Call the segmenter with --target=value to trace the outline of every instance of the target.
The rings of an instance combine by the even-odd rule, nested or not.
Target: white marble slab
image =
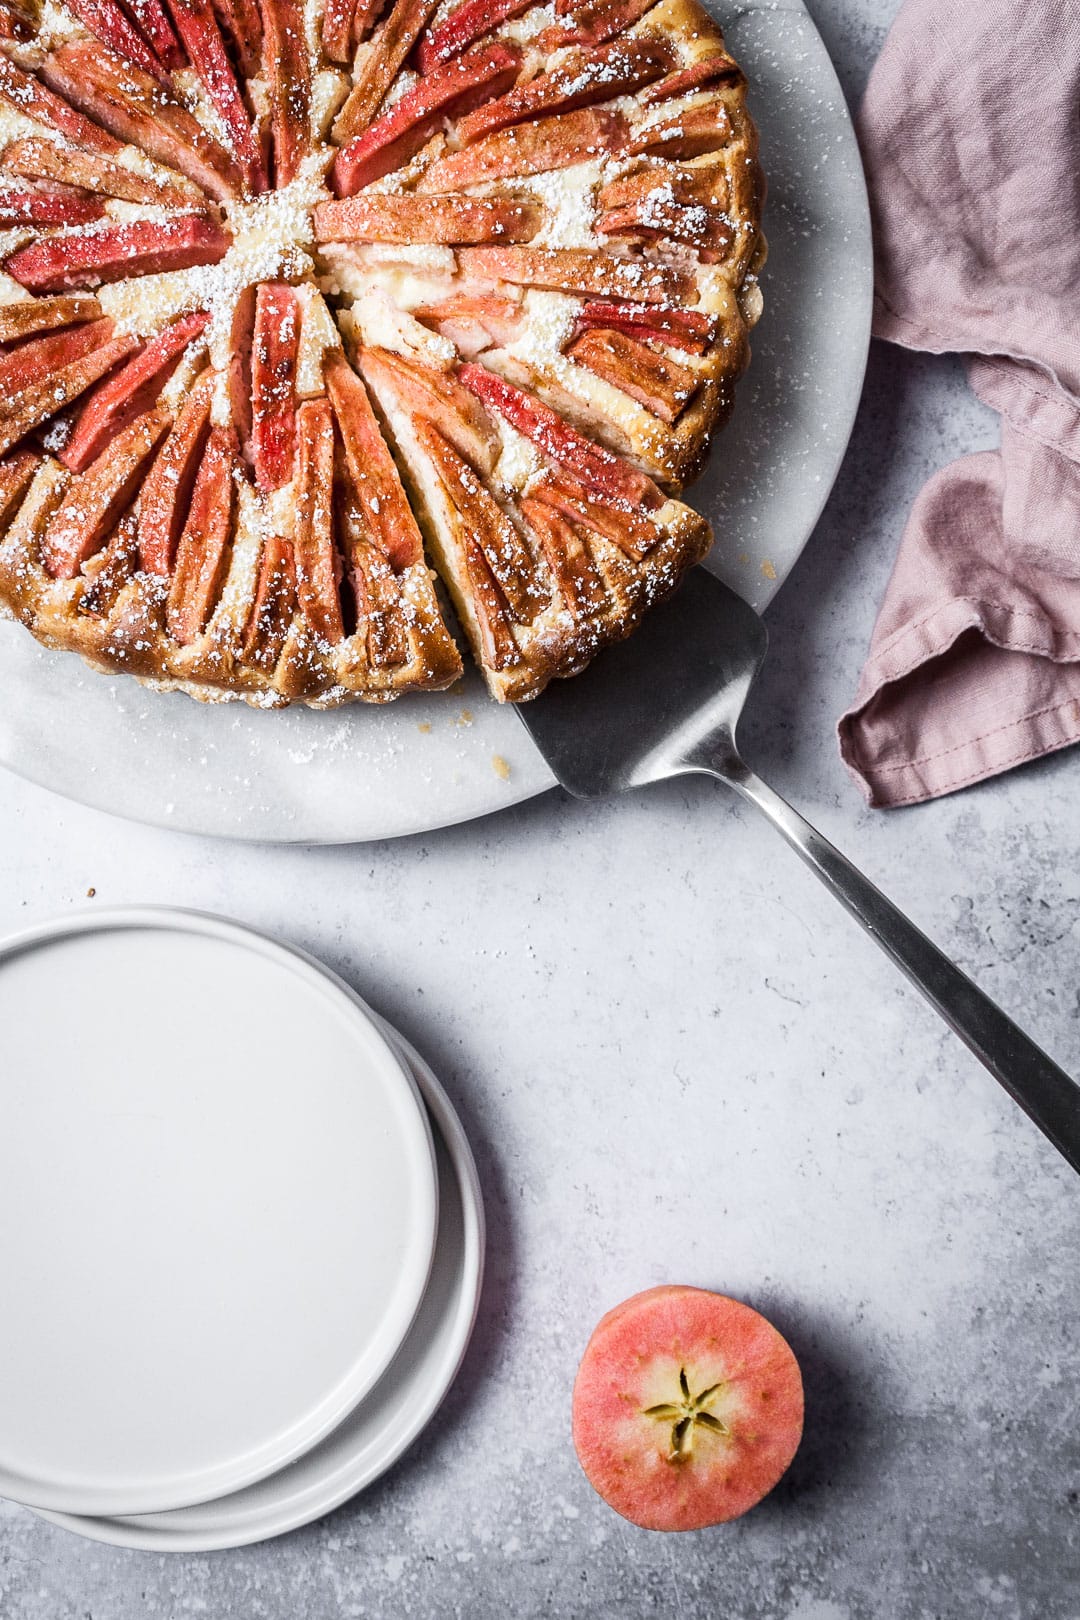
[[[672,785],[623,803],[578,805],[553,794],[467,828],[349,851],[242,848],[123,825],[0,777],[0,926],[5,930],[79,905],[156,901],[221,909],[320,953],[414,1041],[441,1072],[478,1150],[490,1221],[490,1270],[477,1336],[451,1401],[421,1442],[375,1490],[312,1530],[243,1553],[167,1558],[86,1545],[12,1506],[0,1507],[0,1613],[8,1620],[397,1617],[706,1616],[713,1620],[1075,1620],[1080,1610],[1080,1442],[1078,1438],[1080,1186],[1029,1125],[762,824],[706,783]],[[832,725],[850,697],[906,509],[927,474],[953,455],[994,443],[995,421],[970,399],[957,365],[876,349],[851,454],[815,538],[770,613],[775,646],[744,737],[753,762],[832,835],[1067,1065],[1080,1073],[1080,758],[1073,751],[935,805],[885,816],[865,811],[836,756]],[[773,1314],[803,1359],[808,1391],[807,1439],[785,1486],[738,1526],[678,1539],[633,1530],[592,1496],[569,1447],[569,1394],[576,1361],[595,1318],[625,1293],[667,1278],[726,1288]],[[811,0],[850,93],[858,93],[893,6],[892,0]]]
[[[172,830],[275,842],[342,843],[417,833],[506,808],[551,788],[555,779],[510,707],[491,703],[475,670],[451,694],[415,694],[396,703],[317,713],[296,706],[286,714],[191,702],[181,694],[151,695],[126,677],[103,678],[67,655],[43,650],[16,623],[0,624],[0,687],[25,695],[0,713],[0,761],[34,781],[86,804]],[[767,314],[753,335],[753,366],[738,388],[738,408],[690,497],[713,525],[715,542],[707,563],[760,610],[769,602],[803,548],[819,516],[846,447],[862,384],[870,322],[872,249],[865,187],[851,123],[831,61],[799,0],[712,0],[732,49],[749,74],[769,188]]]

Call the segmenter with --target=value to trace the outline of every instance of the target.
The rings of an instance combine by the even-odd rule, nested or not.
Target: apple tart
[[[205,699],[324,706],[449,686],[463,668],[445,609],[447,595],[495,697],[526,699],[625,635],[709,548],[710,527],[679,498],[729,411],[760,306],[762,180],[743,76],[697,0],[42,0],[0,0],[0,603],[45,645],[79,652],[92,666]]]

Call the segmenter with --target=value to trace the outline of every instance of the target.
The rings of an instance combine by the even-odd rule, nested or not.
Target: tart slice
[[[708,525],[688,508],[664,499],[646,476],[588,443],[552,410],[473,363],[460,366],[439,401],[421,398],[401,369],[371,350],[359,358],[403,463],[429,546],[490,688],[501,701],[519,701],[534,694],[553,677],[574,673],[602,646],[629,634],[647,604],[674,588],[685,569],[704,556],[711,538]],[[534,445],[537,455],[528,478],[516,482],[499,479],[502,455],[492,464],[488,447],[471,455],[466,406],[455,412],[448,403],[451,388],[488,406],[503,447],[514,433]],[[565,492],[561,501],[548,497],[554,487]]]

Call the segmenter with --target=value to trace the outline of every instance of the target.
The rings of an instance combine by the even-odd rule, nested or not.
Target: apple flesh
[[[545,458],[558,464],[601,495],[627,504],[656,508],[663,504],[663,498],[651,479],[624,460],[588,440],[536,396],[512,385],[500,376],[470,361],[459,368],[458,378],[486,404],[498,411],[542,452]]]
[[[423,173],[416,187],[418,194],[445,192],[505,178],[550,172],[621,150],[629,135],[626,117],[615,109],[585,108],[510,126],[436,159]]]
[[[700,379],[690,368],[653,350],[625,332],[593,328],[579,336],[568,349],[569,358],[592,371],[626,393],[667,424],[673,424],[697,391]]]
[[[417,42],[415,53],[418,70],[423,75],[429,74],[503,23],[519,16],[531,6],[534,0],[463,0],[437,28],[424,30]]]
[[[668,72],[675,62],[673,49],[666,41],[632,38],[572,52],[554,68],[484,104],[458,121],[456,135],[464,146],[485,135],[544,114],[564,112],[631,94]]]
[[[213,427],[195,480],[189,508],[180,540],[167,604],[166,621],[171,638],[180,646],[190,645],[202,635],[216,605],[227,570],[235,499],[234,474],[239,458],[232,428]]]
[[[47,572],[55,579],[73,579],[85,562],[102,547],[109,533],[138,490],[143,471],[170,423],[168,412],[159,409],[148,412],[130,424],[81,475],[73,480],[47,526],[42,544],[42,561]]]
[[[317,242],[356,241],[402,244],[421,243],[440,245],[476,244],[491,241],[514,243],[529,241],[542,224],[542,209],[534,199],[508,196],[481,198],[454,194],[420,197],[406,194],[375,193],[319,204],[314,212],[315,233]]]
[[[804,1401],[800,1369],[788,1343],[766,1319],[745,1304],[699,1288],[667,1286],[646,1290],[609,1312],[596,1327],[582,1358],[573,1391],[573,1443],[586,1477],[608,1505],[625,1518],[646,1529],[671,1531],[700,1529],[739,1518],[773,1489],[790,1465],[802,1437]]]
[[[148,573],[163,577],[171,575],[177,546],[189,510],[191,494],[210,430],[210,412],[215,376],[209,369],[201,375],[188,395],[168,437],[149,470],[142,488],[139,506],[138,538],[141,566]]]
[[[342,641],[344,632],[338,585],[338,560],[335,552],[333,515],[334,417],[329,401],[324,398],[303,402],[297,414],[297,434],[299,445],[294,552],[297,596],[309,625],[319,639],[332,647]]]
[[[601,577],[580,534],[561,512],[539,500],[527,497],[520,502],[522,513],[531,530],[539,539],[544,556],[561,597],[574,618],[580,620],[602,609],[607,599],[607,594]]]
[[[104,155],[115,155],[123,142],[142,148],[152,159],[180,172],[216,201],[225,203],[243,191],[244,177],[240,165],[203,127],[181,102],[155,79],[93,40],[75,40],[59,47],[42,61],[40,72],[47,85],[73,107],[97,121],[112,137]]]
[[[373,410],[365,387],[341,351],[328,355],[325,365],[325,381],[341,438],[349,486],[361,512],[365,532],[371,536],[397,573],[421,561],[423,550],[419,529],[401,484],[397,469]]]
[[[255,595],[242,649],[242,661],[272,676],[281,657],[297,604],[295,570],[291,544],[279,536],[271,535],[265,543],[261,557]]]
[[[301,316],[295,292],[287,284],[264,283],[258,287],[252,353],[252,456],[256,485],[267,493],[285,485],[293,476],[296,451],[296,370]]]
[[[717,318],[702,311],[635,303],[616,303],[589,301],[584,304],[577,318],[578,331],[599,327],[626,331],[644,341],[649,341],[697,354],[703,354],[715,339],[720,325]]]
[[[344,146],[335,159],[332,171],[334,190],[344,198],[407,162],[423,146],[445,118],[488,96],[494,96],[515,80],[524,59],[519,49],[499,44],[488,47],[477,47],[428,76],[404,94],[394,106]]]
[[[61,454],[60,460],[72,471],[81,472],[104,451],[112,439],[154,404],[189,344],[201,335],[209,320],[207,313],[199,312],[176,320],[148,343],[115,375],[100,385],[83,406],[72,438]]]

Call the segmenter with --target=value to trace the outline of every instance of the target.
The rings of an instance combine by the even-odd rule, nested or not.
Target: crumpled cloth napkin
[[[905,0],[872,75],[858,123],[874,218],[876,267],[874,335],[914,349],[966,354],[972,388],[1001,418],[1001,450],[964,457],[933,476],[913,507],[876,625],[854,705],[838,725],[842,757],[876,807],[909,804],[947,793],[1080,739],[1080,11],[1075,0]]]

